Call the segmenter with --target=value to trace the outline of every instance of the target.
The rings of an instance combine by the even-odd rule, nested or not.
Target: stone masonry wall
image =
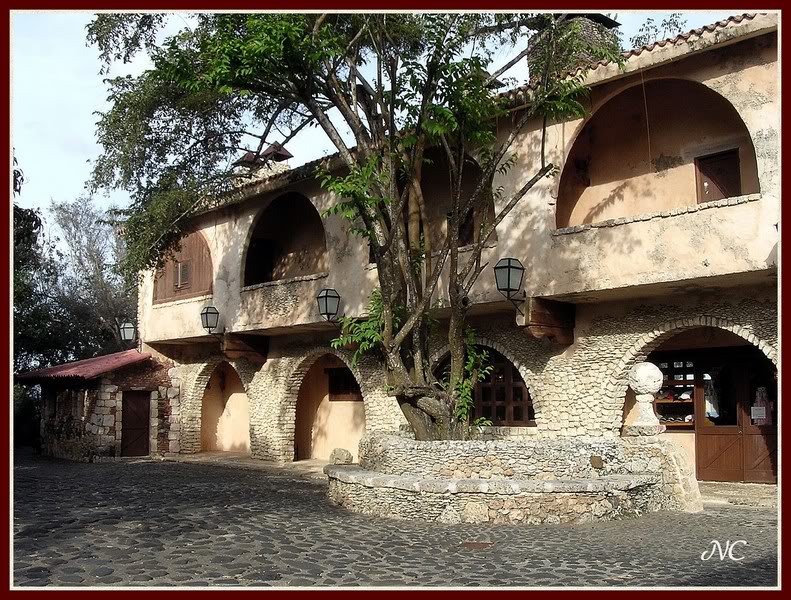
[[[252,457],[282,462],[293,460],[296,405],[299,389],[306,373],[319,357],[326,354],[334,354],[350,367],[361,388],[365,410],[366,430],[396,431],[405,421],[396,401],[385,391],[381,368],[375,360],[366,357],[352,367],[350,351],[333,349],[328,346],[297,342],[282,347],[262,365],[255,365],[244,359],[228,360],[218,355],[209,360],[182,364],[173,369],[173,375],[181,380],[184,392],[181,402],[171,406],[172,418],[171,431],[179,431],[178,443],[171,442],[170,452],[194,453],[200,451],[201,403],[206,385],[216,366],[225,360],[237,371],[245,388],[250,406],[250,436]]]
[[[772,290],[746,288],[743,292],[710,296],[683,294],[684,302],[661,299],[577,306],[577,322],[574,345],[567,348],[546,345],[515,325],[514,318],[506,315],[471,321],[479,343],[497,350],[513,363],[526,383],[535,409],[536,427],[514,428],[489,428],[481,431],[480,438],[497,438],[512,436],[547,438],[571,436],[594,436],[615,437],[620,434],[626,390],[626,375],[633,364],[642,360],[663,341],[684,330],[704,326],[716,327],[732,332],[761,349],[771,361],[777,361],[777,302]],[[432,340],[432,361],[436,366],[448,353],[445,332],[440,329]]]

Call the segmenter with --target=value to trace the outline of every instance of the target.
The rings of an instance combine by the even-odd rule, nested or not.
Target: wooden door
[[[696,166],[697,194],[699,203],[719,200],[741,195],[740,166],[738,148],[721,153],[697,158],[695,162]]]
[[[750,374],[748,385],[748,393],[742,405],[744,460],[744,482],[777,483],[777,392],[776,371],[770,361],[761,355],[756,357],[748,366]]]
[[[698,361],[700,368],[695,386],[696,424],[696,452],[697,476],[698,480],[723,481],[743,481],[744,473],[744,454],[742,420],[742,399],[746,393],[743,367],[733,360],[734,353],[711,350],[703,359]]]
[[[150,392],[146,391],[123,391],[122,412],[121,456],[147,456],[149,452]]]

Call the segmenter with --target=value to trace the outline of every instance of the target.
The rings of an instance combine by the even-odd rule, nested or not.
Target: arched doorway
[[[360,387],[352,372],[344,362],[331,353],[318,358],[306,373],[300,386],[297,398],[294,444],[294,460],[313,459],[327,460],[334,448],[345,448],[357,459],[359,443],[365,429],[365,415],[363,399]]]
[[[655,409],[660,422],[667,427],[665,435],[684,447],[696,466],[698,480],[762,482],[777,482],[777,391],[776,368],[761,350],[735,334],[713,327],[699,327],[680,332],[666,340],[647,356],[647,360],[657,365],[664,374],[663,386],[655,398]],[[632,405],[628,394],[626,423],[629,419],[628,408]]]
[[[227,363],[223,362],[216,367],[210,378],[203,395],[201,409],[201,451],[220,451],[250,454],[250,430],[249,401],[243,385],[236,371]]]
[[[509,359],[499,352],[486,346],[478,346],[488,353],[487,364],[493,367],[489,375],[476,383],[473,393],[474,408],[470,415],[470,420],[483,419],[490,421],[493,426],[529,427],[536,426],[534,407],[526,383],[516,367]],[[450,364],[449,355],[435,368],[434,375],[440,381],[447,381]]]

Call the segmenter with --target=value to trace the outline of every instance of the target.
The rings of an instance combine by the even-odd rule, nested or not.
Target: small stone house
[[[142,353],[133,349],[108,355],[78,361],[21,374],[16,378],[20,384],[41,386],[41,407],[40,436],[42,453],[49,456],[86,461],[125,456],[145,456],[168,451],[167,430],[161,434],[160,419],[167,415],[166,400],[179,394],[168,374],[168,365],[153,358],[150,353]]]

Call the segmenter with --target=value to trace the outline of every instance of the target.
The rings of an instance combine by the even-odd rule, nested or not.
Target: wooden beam
[[[262,364],[267,360],[269,345],[269,337],[258,335],[231,333],[224,335],[223,346],[223,354],[230,359],[245,358],[251,362],[258,364]]]
[[[535,297],[527,297],[525,304],[526,313],[524,323],[529,334],[539,339],[547,339],[555,343],[563,345],[571,345],[574,341],[574,331],[576,315],[576,308],[575,304]]]

